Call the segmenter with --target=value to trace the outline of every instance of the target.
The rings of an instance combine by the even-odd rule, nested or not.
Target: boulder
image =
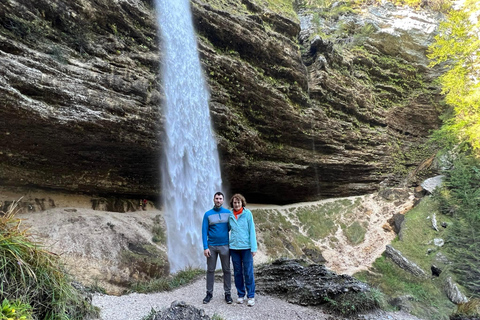
[[[404,295],[406,296],[400,296],[393,298],[388,301],[390,305],[391,305],[397,309],[405,312],[410,313],[413,309],[412,301],[416,300],[415,299],[414,297],[409,295]]]
[[[436,221],[436,216],[435,212],[432,216],[431,220],[432,224],[432,228],[436,231],[438,232],[437,219]]]
[[[406,257],[405,258],[399,250],[397,250],[390,245],[387,245],[386,248],[385,255],[388,257],[396,264],[402,269],[409,272],[414,275],[421,278],[426,278],[426,272],[413,262],[409,261]]]
[[[151,320],[210,320],[211,318],[207,315],[203,309],[199,309],[191,305],[186,304],[184,301],[175,301],[171,304],[170,308],[156,312]]]
[[[314,264],[310,265],[303,265],[301,260],[278,259],[270,264],[263,265],[256,268],[256,291],[263,293],[278,296],[292,303],[303,305],[320,305],[326,303],[328,299],[335,299],[342,295],[350,293],[360,293],[370,291],[370,287],[366,284],[348,275],[339,275],[329,270],[323,265]]]
[[[431,268],[432,276],[434,276],[439,277],[442,272],[442,270],[438,267],[434,265],[432,265]]]
[[[444,245],[445,241],[443,239],[439,238],[434,238],[433,241],[434,245],[438,247],[442,247]]]
[[[466,296],[461,292],[456,283],[454,283],[451,277],[447,277],[445,281],[444,288],[446,294],[450,301],[456,304],[459,304],[468,302],[468,300]]]
[[[436,188],[441,186],[443,182],[445,176],[443,175],[437,175],[437,176],[430,178],[429,178],[422,182],[421,187],[422,185],[423,189],[429,193],[433,193],[433,192]]]
[[[389,225],[391,226],[393,230],[396,234],[400,234],[403,224],[403,223],[405,220],[405,216],[404,214],[396,213],[388,220]]]

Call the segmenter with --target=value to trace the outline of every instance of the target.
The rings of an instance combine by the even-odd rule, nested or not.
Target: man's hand
[[[204,250],[204,256],[207,257],[207,258],[211,256],[211,253],[209,249],[208,248]]]
[[[256,254],[256,252],[251,252],[253,258]]]

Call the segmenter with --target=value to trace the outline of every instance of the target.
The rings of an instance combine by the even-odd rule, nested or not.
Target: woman
[[[230,214],[229,219],[230,237],[229,241],[230,253],[234,270],[234,280],[238,296],[237,303],[243,304],[246,294],[248,299],[247,306],[254,306],[255,302],[255,285],[253,267],[253,259],[257,250],[257,245],[254,221],[251,211],[245,208],[246,204],[245,198],[240,194],[234,194],[230,201],[230,205],[233,209],[233,213]]]

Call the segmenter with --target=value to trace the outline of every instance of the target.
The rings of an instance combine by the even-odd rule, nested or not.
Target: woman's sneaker
[[[251,307],[255,305],[255,298],[249,298],[247,304],[247,305]]]
[[[237,300],[238,305],[239,304],[243,304],[244,302],[244,297],[238,297]]]
[[[231,294],[230,293],[226,293],[225,296],[225,302],[226,300],[227,304],[231,304],[233,301],[231,297]]]

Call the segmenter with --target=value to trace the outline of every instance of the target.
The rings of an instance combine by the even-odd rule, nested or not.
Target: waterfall
[[[193,26],[189,0],[156,0],[158,25],[162,36],[162,44],[163,62],[162,67],[165,102],[164,108],[165,122],[164,157],[161,164],[162,180],[163,207],[167,229],[167,240],[170,272],[174,273],[187,267],[206,268],[201,236],[201,229],[203,214],[213,207],[214,192],[222,190],[222,184],[218,153],[211,124],[208,101],[209,97],[198,54],[195,34]]]

